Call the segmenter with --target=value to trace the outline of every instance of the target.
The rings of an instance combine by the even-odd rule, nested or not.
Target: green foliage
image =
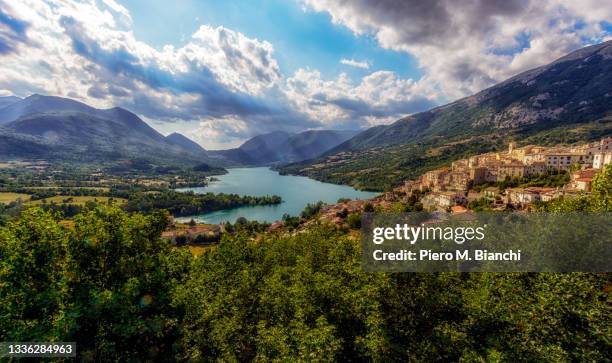
[[[302,220],[301,218],[296,216],[292,216],[286,213],[282,216],[283,223],[284,221],[284,226],[289,229],[293,229],[297,228],[300,224]]]
[[[487,198],[483,197],[482,198],[475,200],[469,202],[467,206],[468,209],[472,210],[477,212],[490,210],[491,200]]]
[[[20,220],[8,222],[7,226],[0,229],[0,339],[4,341],[47,341],[56,340],[63,335],[56,322],[64,319],[66,307],[67,282],[65,277],[68,239],[63,228],[58,223],[57,216],[39,209],[25,210]]]
[[[611,356],[609,303],[610,273],[564,273],[371,273],[362,271],[360,242],[333,226],[314,223],[296,233],[258,234],[255,239],[248,220],[231,225],[218,246],[209,248],[196,259],[183,248],[173,248],[158,237],[167,224],[167,213],[129,214],[114,206],[85,211],[74,218],[74,226],[65,227],[54,213],[36,208],[29,209],[0,229],[0,341],[76,341],[81,360],[110,361],[522,361],[605,361]],[[551,210],[577,210],[610,211],[612,167],[596,176],[592,196],[550,203]],[[288,217],[285,222],[295,219],[299,225],[300,217]],[[349,214],[349,225],[357,215]]]
[[[612,211],[612,167],[608,166],[603,170],[595,175],[592,182],[592,190],[590,195],[585,195],[574,197],[560,198],[547,202],[539,204],[536,209],[543,212],[567,212],[576,211],[599,212],[608,212]]]
[[[302,218],[307,219],[311,218],[317,214],[318,214],[324,204],[322,201],[320,201],[316,203],[308,203],[304,209],[300,214]]]
[[[240,235],[223,239],[218,249],[208,251],[196,263],[188,281],[177,290],[175,303],[185,311],[186,325],[181,343],[183,358],[199,361],[215,360],[234,361],[314,361],[318,360],[367,361],[600,361],[610,354],[605,332],[608,328],[606,285],[611,282],[607,274],[571,274],[489,273],[475,274],[441,273],[437,274],[367,273],[360,270],[360,245],[332,227],[316,226],[291,237],[268,237],[256,243],[248,243],[248,236]]]
[[[382,332],[380,328],[381,315],[376,301],[379,289],[375,281],[386,277],[376,274],[366,274],[360,271],[359,246],[332,228],[317,227],[292,237],[271,237],[261,243],[248,243],[246,236],[226,237],[217,249],[203,255],[197,262],[189,280],[177,293],[176,301],[185,311],[187,320],[193,322],[186,327],[182,344],[186,358],[197,360],[285,360],[316,361],[355,357],[362,351],[365,357],[372,350],[377,350]],[[203,290],[195,286],[207,286]]]
[[[166,242],[160,240],[161,231],[166,227],[167,214],[158,213],[147,216],[136,214],[130,216],[117,207],[96,209],[77,216],[74,221],[74,228],[64,228],[54,215],[37,208],[27,209],[19,218],[0,230],[0,339],[4,341],[78,341],[80,355],[86,360],[121,361],[151,359],[167,359],[173,356],[173,344],[179,335],[179,312],[170,305],[172,290],[188,270],[191,257],[186,251],[174,249]]]
[[[360,229],[361,227],[361,220],[362,216],[361,213],[352,213],[348,215],[347,219],[347,223],[350,229]]]
[[[176,216],[185,216],[199,214],[222,209],[226,209],[249,205],[261,205],[278,204],[282,202],[281,196],[263,196],[259,197],[249,196],[242,196],[235,194],[216,194],[212,193],[200,194],[196,194],[192,192],[178,192],[170,190],[166,190],[154,193],[136,193],[131,195],[129,201],[125,207],[127,211],[132,211],[149,212],[158,209],[164,209]]]

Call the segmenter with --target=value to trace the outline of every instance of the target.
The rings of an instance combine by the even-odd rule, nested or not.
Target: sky
[[[233,148],[254,135],[279,130],[297,132],[309,129],[364,129],[467,96],[528,69],[548,63],[579,47],[612,39],[612,2],[592,0],[401,0],[179,0],[170,2],[157,0],[0,0],[0,96],[15,95],[23,98],[35,93],[73,98],[99,108],[118,106],[130,109],[163,134],[180,132],[209,149]]]

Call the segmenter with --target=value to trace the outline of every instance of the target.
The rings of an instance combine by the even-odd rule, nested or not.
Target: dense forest
[[[57,214],[30,207],[0,230],[0,341],[76,341],[79,358],[86,361],[337,361],[606,361],[612,355],[610,313],[611,274],[607,273],[369,273],[362,272],[359,240],[333,226],[315,223],[298,233],[266,233],[255,236],[239,228],[224,237],[220,244],[196,258],[183,248],[175,248],[159,237],[168,222],[165,212],[130,213],[110,205],[81,212],[69,226]],[[592,195],[543,204],[541,208],[548,211],[612,211],[612,167],[595,177]]]
[[[272,205],[282,203],[282,198],[276,195],[268,196],[243,196],[235,194],[213,193],[198,194],[191,192],[179,192],[165,188],[151,190],[141,187],[130,187],[120,186],[109,188],[108,192],[102,188],[72,188],[30,189],[26,188],[16,189],[17,192],[27,193],[31,201],[40,201],[39,206],[44,210],[61,213],[65,218],[71,218],[85,210],[92,209],[101,204],[106,205],[117,204],[126,211],[149,213],[158,209],[164,209],[168,211],[174,216],[186,216],[245,206],[266,205]],[[20,201],[13,201],[5,204],[0,203],[0,226],[2,226],[9,217],[18,215],[30,205],[26,202]],[[81,196],[92,197],[85,202],[79,204],[76,199]],[[60,196],[60,199],[47,199]]]
[[[282,202],[281,196],[242,196],[235,194],[212,193],[198,194],[191,192],[178,192],[171,190],[165,190],[157,192],[148,192],[136,193],[129,196],[129,200],[125,208],[128,212],[149,212],[158,209],[165,209],[175,216],[185,216],[198,214],[213,211],[252,205],[265,205],[278,204]]]

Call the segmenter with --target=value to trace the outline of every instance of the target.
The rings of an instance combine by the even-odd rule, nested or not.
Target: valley
[[[454,160],[474,153],[498,150],[511,141],[515,140],[522,144],[536,143],[550,145],[592,141],[612,134],[610,103],[612,99],[612,41],[590,46],[569,54],[547,65],[524,72],[476,94],[430,110],[405,117],[389,125],[377,126],[364,131],[315,159],[279,167],[281,173],[305,175],[324,181],[348,184],[358,188],[387,190],[401,183],[402,178],[412,178],[429,169],[449,164]]]
[[[612,249],[612,10],[606,2],[536,1],[370,1],[316,0],[280,1],[138,1],[23,0],[0,2],[0,343],[0,362],[29,360],[104,362],[608,362],[612,356]],[[70,346],[72,355],[37,356],[26,346]],[[6,351],[23,346],[25,353]]]

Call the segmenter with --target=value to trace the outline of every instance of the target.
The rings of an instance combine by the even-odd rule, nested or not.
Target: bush
[[[362,219],[361,213],[352,213],[347,217],[347,221],[349,228],[354,229],[360,229],[361,227],[361,217]]]

